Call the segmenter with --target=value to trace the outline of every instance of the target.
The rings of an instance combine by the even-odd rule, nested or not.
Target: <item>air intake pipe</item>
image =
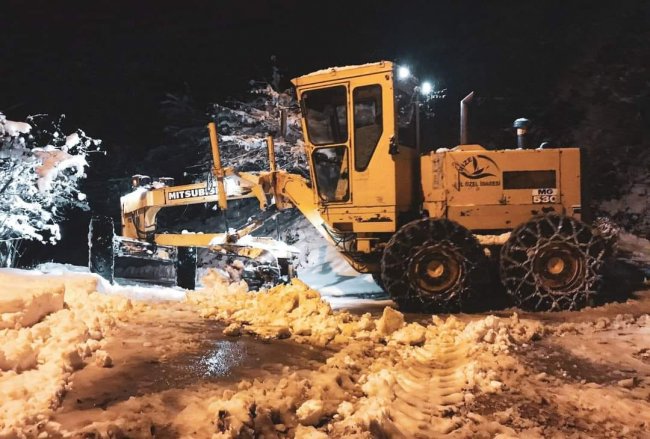
[[[473,90],[464,98],[460,102],[460,145],[464,145],[468,143],[468,104],[472,101],[474,94]]]

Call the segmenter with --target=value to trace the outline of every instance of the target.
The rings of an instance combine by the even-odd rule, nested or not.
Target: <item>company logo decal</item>
[[[458,182],[457,186],[458,190],[463,187],[500,186],[501,182],[497,176],[500,170],[496,162],[486,155],[478,154],[469,157],[461,162],[454,162],[453,165],[458,173]],[[467,180],[463,181],[462,177]]]
[[[216,195],[216,187],[212,186],[208,191],[206,188],[191,189],[175,191],[171,191],[167,193],[168,200],[177,200],[182,199],[203,197],[207,196]]]

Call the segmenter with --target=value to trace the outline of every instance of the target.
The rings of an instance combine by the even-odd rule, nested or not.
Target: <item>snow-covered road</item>
[[[373,313],[334,311],[333,302],[345,308],[360,304],[352,298],[335,298],[330,304],[301,281],[266,292],[248,293],[244,285],[222,283],[218,277],[205,278],[203,291],[189,292],[174,288],[108,285],[96,277],[71,267],[49,265],[38,271],[0,270],[0,310],[4,324],[0,338],[0,437],[65,437],[79,435],[98,437],[300,437],[304,438],[389,436],[394,437],[644,437],[650,425],[650,292],[642,292],[629,301],[576,312],[521,314],[509,309],[495,314],[449,316],[408,315],[364,301],[360,307]],[[29,318],[15,314],[30,309]],[[33,310],[42,314],[35,322]]]

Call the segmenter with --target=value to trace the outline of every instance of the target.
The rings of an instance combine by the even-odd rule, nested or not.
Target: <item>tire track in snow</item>
[[[399,368],[400,372],[391,373],[391,380],[385,384],[391,387],[392,399],[387,405],[386,415],[382,423],[382,429],[393,437],[416,438],[429,438],[448,433],[460,425],[458,418],[453,418],[457,405],[464,403],[464,390],[467,386],[466,367],[470,364],[469,347],[464,339],[457,343],[452,339],[444,339],[414,349],[411,356],[403,361]]]

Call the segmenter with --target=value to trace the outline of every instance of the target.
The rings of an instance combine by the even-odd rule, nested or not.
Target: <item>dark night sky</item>
[[[269,76],[271,55],[276,55],[287,78],[332,65],[356,64],[382,59],[403,60],[414,66],[420,77],[428,77],[448,87],[452,97],[476,88],[485,95],[525,93],[531,83],[547,83],[584,49],[584,43],[602,30],[594,20],[601,20],[604,9],[593,2],[549,1],[532,2],[390,1],[335,1],[312,3],[319,8],[311,11],[307,2],[297,0],[228,2],[215,0],[178,2],[126,1],[5,2],[0,13],[0,109],[15,120],[33,113],[65,113],[71,126],[78,126],[108,142],[126,142],[138,147],[156,142],[162,132],[157,111],[165,92],[177,92],[188,86],[198,102],[216,101],[245,89],[247,80]]]
[[[576,66],[594,51],[610,46],[615,55],[629,36],[648,30],[648,5],[640,0],[609,2],[559,0],[531,1],[468,1],[448,0],[426,1],[339,1],[314,2],[293,0],[201,1],[29,1],[0,0],[0,110],[15,121],[36,113],[67,114],[66,129],[82,128],[92,137],[102,138],[109,155],[95,162],[89,178],[126,177],[137,168],[137,158],[162,142],[164,122],[159,111],[165,93],[189,90],[200,107],[246,91],[250,80],[270,77],[272,55],[276,55],[287,89],[290,78],[329,66],[365,63],[385,59],[408,63],[421,79],[432,79],[439,88],[447,88],[447,98],[436,111],[437,136],[433,146],[451,146],[457,135],[457,101],[472,89],[481,97],[473,120],[504,133],[515,118],[523,115],[564,128],[570,119],[556,103],[553,116],[543,114],[565,83],[578,84],[602,73],[594,70],[576,71]],[[610,62],[625,65],[627,60],[615,60]]]

